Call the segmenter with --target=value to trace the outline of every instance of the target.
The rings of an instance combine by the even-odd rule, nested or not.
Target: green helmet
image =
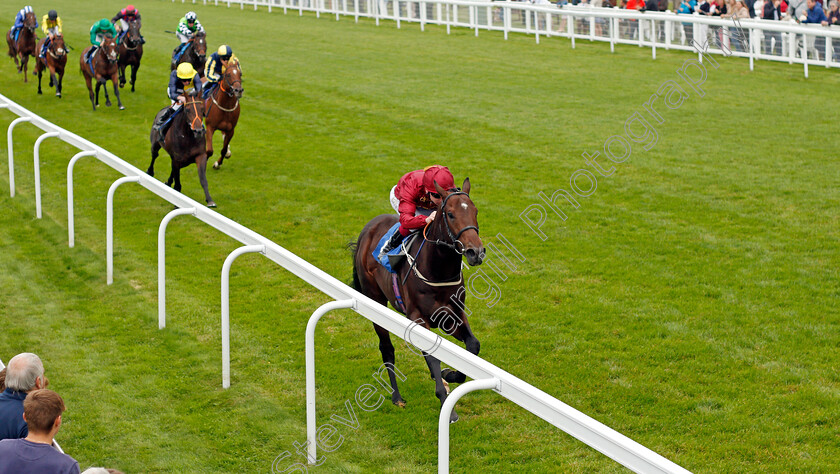
[[[110,21],[104,18],[98,22],[99,29],[108,29],[111,25]]]

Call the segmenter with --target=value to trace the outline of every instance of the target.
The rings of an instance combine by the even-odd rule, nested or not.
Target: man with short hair
[[[53,445],[54,436],[59,431],[62,421],[62,414],[66,408],[62,399],[57,393],[47,389],[39,389],[29,393],[23,403],[24,409],[23,417],[29,425],[29,432],[25,439],[9,439],[0,441],[0,474],[16,474],[20,473],[37,474],[79,474],[80,470],[78,463],[71,457],[57,450]]]
[[[22,353],[17,355],[10,360],[6,369],[5,389],[0,395],[0,440],[23,438],[27,436],[28,432],[27,424],[22,417],[24,410],[23,404],[28,392],[46,387],[48,382],[44,374],[44,368],[41,360],[37,355],[30,353]]]

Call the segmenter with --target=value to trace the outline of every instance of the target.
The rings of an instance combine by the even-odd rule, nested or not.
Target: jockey
[[[191,63],[182,63],[178,65],[177,69],[171,72],[169,84],[167,92],[171,102],[170,106],[153,126],[153,130],[158,130],[161,141],[165,135],[167,126],[172,117],[178,112],[186,101],[186,96],[189,92],[196,91],[200,96],[202,89],[202,83]]]
[[[56,36],[62,36],[62,22],[55,10],[50,10],[47,15],[44,15],[42,19],[42,28],[47,37],[42,47],[39,57],[44,58],[50,43]]]
[[[92,47],[89,51],[85,59],[88,62],[99,46],[106,35],[109,34],[113,37],[117,36],[116,30],[108,19],[103,18],[93,24],[90,30],[90,40]]]
[[[399,214],[400,227],[383,247],[380,253],[380,259],[390,251],[397,247],[407,235],[422,228],[434,220],[437,208],[443,200],[434,186],[435,181],[443,190],[455,190],[454,177],[446,166],[434,165],[420,170],[413,171],[405,174],[391,190],[390,197],[391,205]]]
[[[141,21],[141,16],[136,8],[132,5],[128,5],[117,13],[111,20],[112,23],[119,34],[121,39],[128,30],[128,22],[136,20],[137,21]],[[141,34],[140,44],[145,44],[145,40]]]
[[[227,45],[221,45],[218,49],[218,51],[213,53],[208,59],[205,65],[204,75],[206,80],[204,90],[204,98],[208,97],[218,85],[231,60],[235,60],[231,47]]]
[[[21,30],[24,26],[24,21],[27,13],[32,13],[34,16],[34,12],[31,6],[26,6],[18,12],[15,18],[14,24],[11,30],[12,40],[17,40],[16,36],[19,30]],[[35,26],[37,29],[37,20]]]

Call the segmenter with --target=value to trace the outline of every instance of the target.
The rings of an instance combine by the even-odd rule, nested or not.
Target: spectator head
[[[30,392],[27,396],[23,403],[24,411],[23,416],[31,433],[44,435],[45,434],[54,435],[58,430],[61,424],[61,416],[66,408],[62,399],[56,392],[46,389],[38,389]]]
[[[21,353],[12,358],[8,363],[5,382],[7,388],[19,392],[28,392],[32,390],[45,388],[48,384],[44,375],[44,368],[41,360],[37,355],[30,353]]]
[[[816,3],[816,1],[814,0],[807,0],[807,8],[810,10],[814,8]]]
[[[6,368],[3,368],[0,372],[0,392],[4,391],[6,389],[5,388]]]

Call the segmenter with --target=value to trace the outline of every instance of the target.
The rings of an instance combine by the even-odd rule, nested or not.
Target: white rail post
[[[74,247],[74,200],[73,177],[73,171],[75,163],[82,157],[91,156],[96,156],[96,151],[83,151],[74,155],[69,162],[67,170],[67,194],[68,216],[68,240],[70,249]]]
[[[42,143],[46,138],[57,137],[61,134],[58,132],[48,132],[41,135],[36,141],[34,147],[34,177],[35,183],[36,205],[36,218],[40,219],[42,217],[41,206],[40,170],[40,159],[39,155],[41,142]]]
[[[568,24],[568,31],[571,39],[571,43],[572,49],[576,49],[575,40],[575,34],[574,29],[575,25],[574,25],[577,17],[573,15],[569,15],[567,22]]]
[[[159,318],[159,329],[165,328],[166,320],[166,316],[165,269],[165,234],[168,224],[174,217],[182,215],[195,215],[197,209],[193,208],[180,208],[169,212],[163,218],[159,227],[158,238],[158,296]]]
[[[504,39],[508,41],[508,37],[510,28],[510,18],[511,11],[507,5],[502,5],[501,10],[503,17]]]
[[[308,322],[305,337],[306,390],[306,411],[308,450],[309,455],[308,459],[310,463],[317,458],[316,433],[317,429],[316,424],[316,398],[315,375],[315,329],[318,322],[323,315],[332,310],[346,308],[356,308],[356,299],[346,299],[333,301],[323,304],[313,313]]]
[[[651,20],[651,39],[652,55],[652,59],[656,60],[656,25],[655,20]]]
[[[262,253],[264,256],[266,252],[266,245],[248,245],[236,249],[228,255],[223,265],[221,283],[221,302],[222,306],[221,323],[222,353],[222,366],[223,388],[230,388],[230,349],[229,302],[229,279],[230,269],[234,261],[241,255],[247,253]]]
[[[10,186],[10,193],[11,197],[15,197],[14,168],[13,145],[13,128],[19,123],[32,121],[30,117],[20,117],[13,120],[10,124],[7,131],[8,153],[9,176]]]
[[[808,70],[807,43],[807,36],[803,34],[803,39],[802,56],[804,68],[804,76],[806,79],[809,77]],[[10,149],[11,151],[11,147],[10,145]]]
[[[750,70],[753,71],[754,69],[754,65],[755,55],[753,37],[755,35],[755,31],[752,27],[747,31],[749,31],[748,44],[749,58],[749,62]]]
[[[610,38],[610,47],[611,53],[614,53],[615,47],[615,40],[616,32],[618,29],[617,18],[610,18],[609,21],[610,28],[609,32]]]
[[[446,19],[447,35],[451,34],[450,33],[451,26],[450,13],[450,9],[452,5],[448,3],[446,3]]]
[[[106,218],[106,248],[107,284],[110,285],[113,283],[113,204],[114,194],[117,188],[124,183],[131,182],[140,182],[141,176],[126,176],[116,180],[110,187],[107,195],[106,208],[107,217]]]
[[[393,6],[394,16],[398,30],[399,29],[401,28],[400,13],[400,8],[399,4],[400,0],[393,0]]]
[[[425,1],[420,0],[420,20],[421,32],[425,32],[426,16],[426,5]]]
[[[539,19],[538,12],[534,11],[528,11],[529,18],[532,14],[534,18],[534,22],[535,40],[536,44],[539,44],[540,40]]]
[[[498,390],[500,387],[500,379],[492,378],[477,380],[473,380],[462,384],[449,394],[441,408],[439,419],[438,474],[445,474],[449,472],[449,434],[450,417],[455,405],[461,397],[473,391],[479,390],[494,389]]]

